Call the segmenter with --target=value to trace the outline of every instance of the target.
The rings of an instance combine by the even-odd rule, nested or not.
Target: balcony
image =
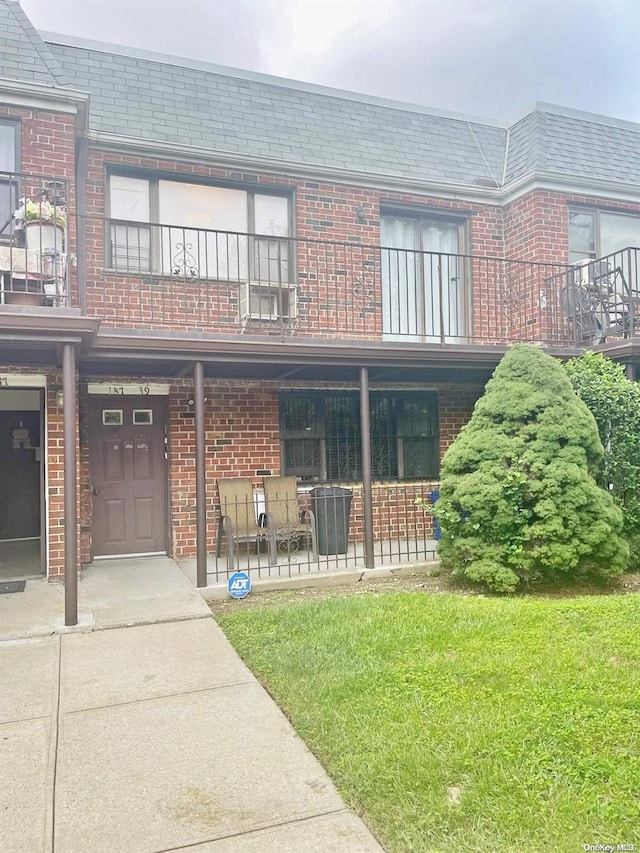
[[[0,305],[13,305],[37,307],[67,307],[71,304],[70,257],[69,250],[71,237],[66,206],[69,190],[68,183],[64,180],[49,176],[0,173]]]
[[[103,324],[119,327],[207,332],[225,335],[268,335],[283,338],[312,338],[445,345],[509,344],[517,340],[552,346],[566,346],[573,339],[569,322],[560,302],[560,291],[571,268],[564,264],[535,263],[491,257],[424,252],[352,242],[339,242],[145,224],[120,220],[89,219],[88,226],[87,312],[102,319]]]
[[[0,307],[27,304],[39,308],[72,308],[110,328],[206,333],[220,337],[261,336],[277,340],[330,340],[368,344],[421,345],[427,347],[507,345],[521,340],[550,348],[575,348],[637,337],[640,249],[627,249],[602,259],[589,259],[577,265],[540,263],[494,257],[426,252],[370,244],[210,230],[109,219],[91,214],[82,221],[86,235],[86,273],[79,282],[73,258],[78,216],[67,212],[68,184],[50,176],[0,174]],[[30,219],[20,223],[13,215],[23,198],[31,199]]]

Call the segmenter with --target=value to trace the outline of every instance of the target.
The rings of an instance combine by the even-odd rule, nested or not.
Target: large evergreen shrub
[[[625,569],[629,549],[621,536],[622,515],[609,493],[598,486],[594,478],[602,465],[603,449],[593,415],[576,395],[560,362],[533,347],[517,344],[505,355],[476,405],[472,417],[446,453],[442,463],[440,497],[435,510],[443,531],[439,549],[443,566],[498,591],[513,591],[522,582],[538,582],[546,579],[594,576],[610,579]]]

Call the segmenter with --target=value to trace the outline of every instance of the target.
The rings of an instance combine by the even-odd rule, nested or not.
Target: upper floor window
[[[466,279],[464,263],[460,255],[464,241],[465,220],[444,217],[433,214],[415,215],[387,213],[381,216],[382,269],[383,330],[385,339],[445,342],[463,342],[470,325],[469,283]]]
[[[2,173],[15,173],[17,169],[17,159],[18,125],[14,122],[6,122],[0,121],[0,235],[9,234],[12,214],[17,205],[17,187],[15,177]]]
[[[119,271],[135,273],[149,272],[235,282],[251,281],[276,284],[289,281],[291,249],[287,238],[291,235],[289,197],[255,191],[168,180],[112,175],[109,182],[111,229],[110,266]]]
[[[283,473],[309,481],[341,480],[346,481],[359,480],[362,475],[359,395],[354,392],[314,393],[310,392],[282,393],[280,400],[280,431]],[[437,398],[436,392],[371,392],[370,421],[373,476],[377,479],[422,479],[438,477],[439,441]]]
[[[640,247],[640,215],[607,212],[599,210],[589,210],[571,209],[569,213],[569,240],[570,262],[574,263],[581,260],[604,257],[628,247]]]

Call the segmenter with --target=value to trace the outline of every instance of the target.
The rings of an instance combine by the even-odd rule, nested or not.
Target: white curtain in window
[[[16,135],[15,125],[0,123],[0,172],[14,172],[16,167],[15,155],[16,151]],[[17,204],[16,193],[12,191],[10,178],[0,176],[0,233],[9,231],[13,210]]]
[[[162,226],[159,230],[163,271],[179,275],[228,281],[246,281],[248,276],[249,260],[247,209],[247,193],[239,190],[169,181],[159,181],[159,218]]]
[[[460,342],[465,333],[465,291],[463,262],[456,256],[459,251],[459,223],[433,218],[409,218],[386,216],[381,219],[383,320],[383,338],[390,340],[405,340]]]
[[[111,265],[118,270],[133,273],[150,270],[150,228],[131,224],[113,223],[111,227]],[[150,201],[149,184],[147,180],[123,176],[113,175],[110,180],[110,213],[112,220],[123,220],[128,223],[135,222],[148,224],[150,220]]]
[[[258,194],[254,195],[254,222],[256,235],[271,235],[277,239],[254,238],[253,257],[254,263],[251,275],[252,280],[274,284],[289,282],[289,242],[286,238],[289,234],[289,219],[288,198],[281,196]]]
[[[605,256],[629,247],[640,247],[640,217],[636,216],[600,213],[600,234],[601,256]]]
[[[462,260],[457,256],[459,252],[459,223],[433,219],[422,219],[422,246],[425,253],[423,263],[425,335],[428,340],[441,341],[448,343],[461,343],[465,333],[465,311],[464,272]]]
[[[421,326],[416,309],[418,302],[418,286],[419,278],[417,274],[421,256],[416,253],[418,242],[417,227],[418,223],[416,219],[386,216],[381,218],[381,244],[383,319],[383,335],[386,340],[420,340]]]
[[[639,286],[636,253],[622,250],[630,248],[640,247],[640,217],[636,216],[600,213],[600,234],[601,256],[613,256],[608,258],[608,265],[611,270],[621,270],[623,278],[619,275],[613,276],[610,281],[616,295],[617,305],[624,306],[622,311],[628,311],[630,290],[637,290]],[[618,312],[611,317],[611,325],[615,325],[619,320]]]

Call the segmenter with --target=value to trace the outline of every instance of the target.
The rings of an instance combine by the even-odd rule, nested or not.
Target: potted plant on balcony
[[[17,233],[24,233],[24,240],[27,250],[39,252],[45,254],[59,253],[63,251],[64,235],[67,221],[66,208],[64,204],[53,204],[50,200],[47,192],[43,191],[39,200],[27,198],[20,199],[20,205],[14,213],[15,229]]]
[[[63,202],[50,200],[47,190],[43,190],[39,199],[24,198],[20,200],[20,206],[13,212],[14,231],[19,237],[26,250],[24,260],[24,274],[12,275],[11,288],[4,291],[5,302],[10,304],[33,305],[40,305],[42,301],[43,283],[55,275],[56,263],[64,250],[65,232],[67,220],[66,208]]]

